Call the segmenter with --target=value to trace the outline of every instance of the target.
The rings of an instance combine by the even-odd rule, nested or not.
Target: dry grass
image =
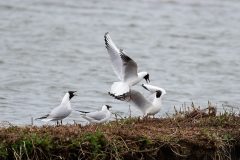
[[[12,126],[0,129],[0,159],[160,159],[162,160],[169,159],[173,160],[178,159],[231,159],[236,159],[240,157],[240,132],[240,117],[232,113],[224,113],[216,116],[216,109],[209,105],[208,108],[202,110],[193,106],[183,111],[177,111],[173,117],[165,118],[150,118],[146,119],[134,118],[121,119],[107,124],[82,126],[80,125],[48,126],[36,127],[32,126],[28,127],[20,127]]]

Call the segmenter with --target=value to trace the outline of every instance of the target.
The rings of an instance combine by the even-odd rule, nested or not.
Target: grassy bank
[[[240,117],[234,114],[226,113],[217,116],[214,109],[205,110],[194,109],[190,112],[178,113],[170,118],[151,118],[145,119],[133,118],[121,119],[107,124],[82,126],[80,125],[48,126],[36,127],[32,126],[26,127],[20,127],[12,126],[0,129],[0,159],[149,159],[171,160],[180,159],[184,160],[191,159],[220,159],[224,160],[229,159],[240,159]]]

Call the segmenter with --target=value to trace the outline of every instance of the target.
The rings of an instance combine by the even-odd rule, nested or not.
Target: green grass
[[[240,118],[238,115],[226,112],[218,115],[209,112],[210,109],[201,110],[193,106],[188,110],[177,112],[173,117],[163,118],[150,118],[146,119],[134,118],[119,119],[118,121],[111,122],[107,124],[93,125],[84,126],[78,125],[50,126],[46,126],[38,127],[34,126],[22,127],[13,126],[6,128],[0,128],[0,159],[90,159],[156,159],[165,160],[169,159],[174,160],[183,159],[181,160],[196,159],[218,159],[222,160],[229,159],[240,159],[240,151]]]

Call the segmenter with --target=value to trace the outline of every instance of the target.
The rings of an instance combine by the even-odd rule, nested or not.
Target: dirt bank
[[[118,120],[107,124],[82,126],[78,125],[50,126],[34,127],[36,126],[22,127],[12,126],[0,129],[0,159],[147,159],[174,160],[180,159],[184,160],[197,159],[201,160],[220,159],[224,160],[229,159],[240,159],[240,117],[233,114],[226,113],[219,115],[193,111],[184,115],[177,115],[167,118],[151,118],[147,119],[131,118]]]

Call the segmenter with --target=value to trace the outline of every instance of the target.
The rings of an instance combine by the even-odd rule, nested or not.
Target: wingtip
[[[48,114],[41,117],[37,118],[34,119],[37,120],[41,120],[46,118],[50,115]]]
[[[149,89],[144,85],[146,84],[142,84],[142,87],[147,90],[149,91]]]
[[[109,33],[110,32],[106,32],[104,35],[105,45],[106,48],[109,44],[108,45],[109,41],[108,43],[109,39],[108,41],[109,38],[107,37]]]
[[[90,113],[90,112],[78,110],[74,110],[76,111],[84,114]]]
[[[105,40],[107,37],[108,34],[109,36],[109,32],[106,32],[104,35]]]

